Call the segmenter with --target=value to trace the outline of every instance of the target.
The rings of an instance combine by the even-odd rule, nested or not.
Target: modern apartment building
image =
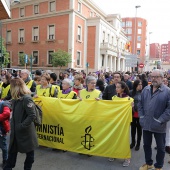
[[[163,62],[167,62],[170,63],[170,41],[168,41],[168,44],[162,44],[161,47],[161,54],[160,52],[161,56],[160,54],[161,59]]]
[[[158,43],[154,43],[150,44],[150,50],[149,59],[154,59],[152,58],[157,59],[161,59],[161,45]]]
[[[126,33],[126,35],[131,44],[131,49],[133,54],[137,54],[140,62],[144,62],[146,57],[146,53],[147,37],[147,21],[145,19],[136,17],[132,18],[128,18],[128,17],[126,18],[122,18],[122,26]]]
[[[116,14],[111,15],[107,15],[95,4],[90,0],[20,0],[20,4],[15,4],[15,6],[11,6],[12,19],[3,21],[3,36],[6,42],[7,51],[10,53],[11,67],[20,67],[19,54],[27,54],[33,56],[33,65],[34,69],[40,68],[47,69],[51,69],[52,66],[51,61],[52,57],[51,54],[59,49],[64,50],[71,54],[72,60],[68,67],[78,70],[84,70],[88,64],[89,68],[89,71],[103,70],[110,71],[117,71],[115,70],[124,71],[125,69],[125,55],[129,54],[128,50],[125,49],[125,45],[128,40],[121,26],[122,21],[120,15]]]

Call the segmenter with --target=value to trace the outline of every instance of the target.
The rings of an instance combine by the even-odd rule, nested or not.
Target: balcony
[[[0,0],[0,20],[5,19],[9,19],[11,17],[10,6],[10,0]]]

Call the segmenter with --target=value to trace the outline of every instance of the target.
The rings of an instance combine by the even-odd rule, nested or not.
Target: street
[[[124,170],[122,169],[131,170],[138,170],[140,166],[144,164],[144,154],[142,146],[139,151],[134,151],[136,150],[132,149],[132,156],[131,163],[129,167],[124,167],[122,166],[123,160],[117,159],[113,162],[108,162],[108,158],[100,157],[95,156],[89,157],[86,155],[82,155],[75,153],[69,152],[65,152],[58,150],[53,152],[51,148],[39,147],[35,152],[35,162],[33,166],[32,170]],[[17,161],[16,166],[13,170],[23,170],[23,165],[25,157],[25,154],[20,154],[19,152]],[[165,160],[165,162],[163,170],[170,170],[170,164],[168,164],[168,160],[170,160],[170,156],[166,153]],[[155,157],[156,151],[157,150],[153,149],[153,160],[155,160]],[[155,142],[152,143],[154,143],[153,148],[155,147]]]

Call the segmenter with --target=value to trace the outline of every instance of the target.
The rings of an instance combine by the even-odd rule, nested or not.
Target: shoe
[[[140,170],[150,170],[154,169],[154,166],[153,165],[149,165],[145,164],[138,169]]]
[[[131,150],[135,145],[134,143],[131,143],[130,146]]]
[[[162,170],[162,168],[155,168],[155,170]]]
[[[165,149],[165,150],[169,155],[170,153],[170,146],[166,146]]]
[[[123,163],[123,167],[128,167],[130,163],[130,159],[125,159]]]
[[[140,146],[138,145],[136,145],[135,149],[137,152],[140,148]]]
[[[115,159],[116,158],[109,158],[108,161],[113,162]]]

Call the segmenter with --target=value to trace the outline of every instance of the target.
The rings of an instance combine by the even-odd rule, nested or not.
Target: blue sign
[[[26,53],[24,57],[25,63],[28,63],[28,55]]]

